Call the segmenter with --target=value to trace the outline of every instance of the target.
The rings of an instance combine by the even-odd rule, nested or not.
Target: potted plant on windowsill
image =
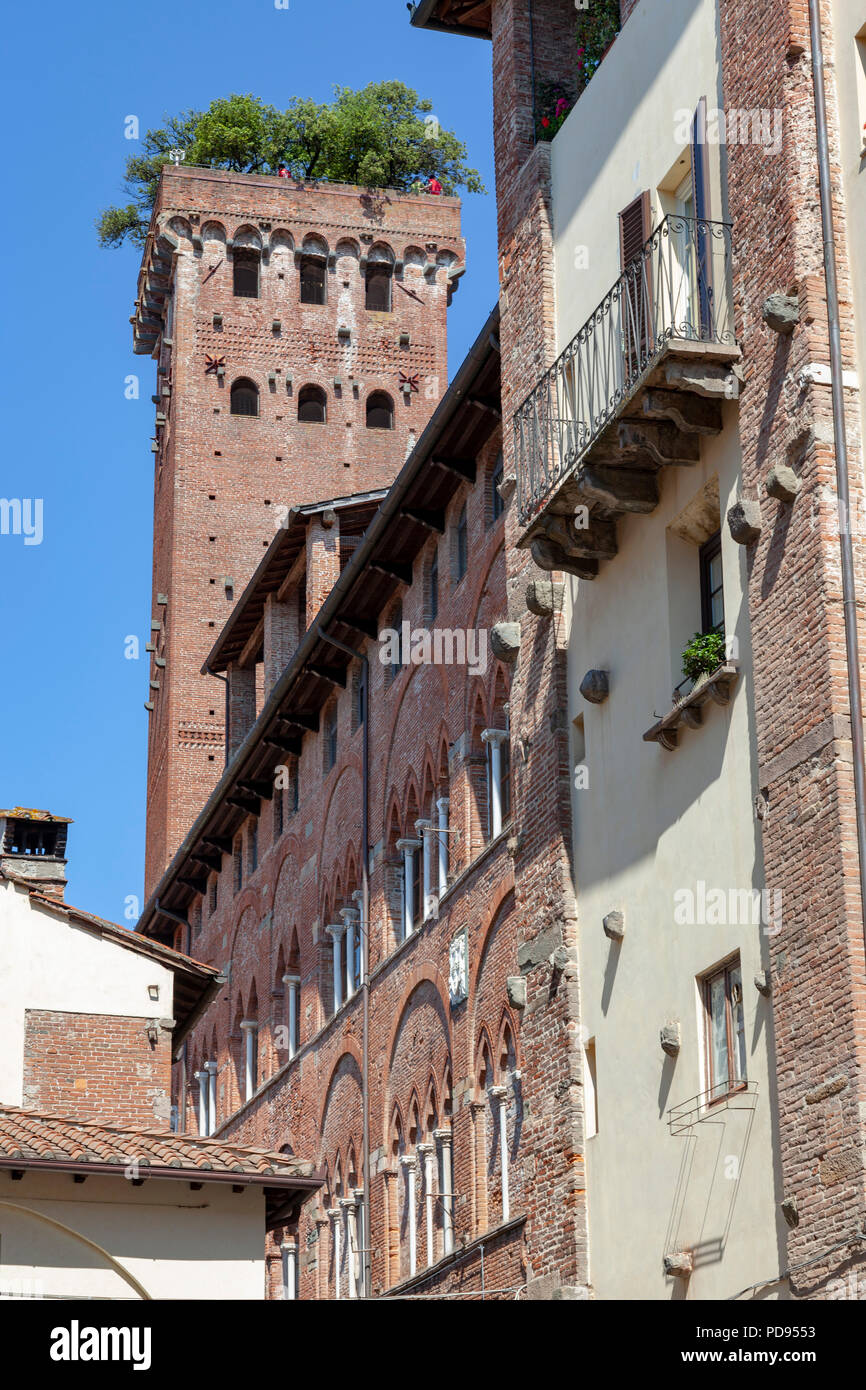
[[[685,678],[692,681],[691,691],[706,683],[725,662],[726,656],[726,641],[723,633],[714,630],[706,633],[696,632],[684,648],[682,655],[682,670]]]

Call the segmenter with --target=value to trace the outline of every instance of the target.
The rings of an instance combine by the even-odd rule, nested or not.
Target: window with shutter
[[[649,191],[644,191],[619,214],[621,264],[625,279],[622,309],[622,332],[625,376],[630,378],[639,372],[653,344],[653,317],[652,286],[648,259],[641,253],[651,234],[652,209]]]
[[[700,318],[700,337],[706,338],[711,336],[713,288],[712,283],[712,264],[709,229],[700,225],[710,218],[708,149],[707,140],[707,101],[703,96],[696,109],[692,123],[691,142],[691,170],[695,224],[694,239],[697,276],[697,294]]]

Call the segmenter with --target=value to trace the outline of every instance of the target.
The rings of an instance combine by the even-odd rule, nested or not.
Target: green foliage
[[[319,104],[307,98],[294,98],[283,111],[250,95],[233,95],[213,101],[205,112],[187,111],[165,120],[164,127],[145,132],[141,151],[126,162],[125,187],[133,201],[125,206],[105,209],[96,224],[102,246],[120,246],[127,238],[140,246],[145,240],[162,167],[169,162],[171,149],[184,149],[183,163],[248,173],[276,174],[280,162],[284,162],[295,179],[346,182],[377,189],[387,187],[405,191],[435,175],[448,195],[461,188],[480,193],[485,191],[478,172],[465,164],[466,145],[432,118],[432,103],[398,81],[373,83],[359,91],[337,86],[333,102]]]
[[[575,102],[597,70],[608,48],[620,31],[620,15],[619,0],[589,0],[585,8],[577,9],[576,42],[577,47],[575,81],[574,85],[543,79],[539,80],[535,94],[535,135],[537,141],[551,141],[566,119]]]
[[[619,0],[589,0],[588,9],[578,11],[577,28],[577,78],[579,91],[583,90],[598,68],[607,49],[620,31],[620,13]]]
[[[714,631],[707,633],[696,633],[685,647],[682,654],[682,668],[684,676],[696,681],[701,674],[712,674],[726,659],[725,636],[721,633]]]
[[[536,141],[551,141],[563,124],[574,104],[575,96],[574,90],[566,84],[552,81],[548,79],[540,79],[537,85],[535,105]]]

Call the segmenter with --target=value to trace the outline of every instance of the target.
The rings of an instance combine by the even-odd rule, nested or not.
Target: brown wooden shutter
[[[621,265],[624,270],[639,253],[651,234],[651,204],[649,190],[645,190],[619,214]]]
[[[621,267],[623,272],[633,267],[626,280],[625,293],[627,302],[624,306],[624,334],[625,377],[633,377],[640,371],[651,345],[653,315],[651,266],[640,260],[641,251],[652,232],[652,214],[650,192],[645,190],[619,214]]]

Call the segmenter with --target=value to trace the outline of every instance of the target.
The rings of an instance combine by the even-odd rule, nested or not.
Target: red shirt
[[[442,185],[434,175],[428,182],[428,192],[434,195],[438,195],[442,193]]]
[[[286,179],[290,177],[289,171],[284,168],[278,171],[278,177]]]

